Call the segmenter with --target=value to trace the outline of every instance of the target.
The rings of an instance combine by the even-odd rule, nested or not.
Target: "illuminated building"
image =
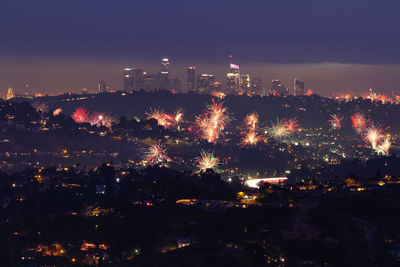
[[[107,85],[105,81],[99,81],[97,87],[98,94],[99,93],[101,93],[106,92],[107,88]]]
[[[215,78],[213,74],[202,74],[197,76],[197,88],[199,93],[208,93],[213,89],[214,81]]]
[[[139,90],[143,88],[144,88],[144,70],[141,68],[135,68],[134,75],[135,79],[134,84],[135,90]]]
[[[294,80],[294,95],[304,95],[305,93],[305,91],[304,82],[300,80],[300,79],[296,77]]]
[[[135,69],[133,68],[125,68],[124,71],[124,88],[122,88],[126,91],[130,91],[134,90],[134,85],[135,85],[134,81],[135,79],[134,75],[135,73]]]
[[[186,88],[187,92],[195,92],[196,90],[196,86],[195,71],[195,67],[191,66],[189,67],[187,67],[187,84]]]
[[[157,86],[157,75],[145,72],[143,72],[143,89],[147,91],[151,91],[155,89]]]
[[[272,85],[270,93],[272,94],[283,95],[287,95],[289,94],[289,90],[284,86],[280,83],[280,80],[272,80]]]
[[[6,95],[6,100],[10,100],[10,99],[14,98],[14,94],[12,88],[13,87],[9,87]]]
[[[248,74],[241,74],[241,89],[246,93],[250,94],[251,92],[251,84],[250,75]]]
[[[220,91],[221,93],[223,84],[221,82],[217,81],[215,81],[212,86],[214,87],[211,89],[218,91]]]
[[[239,65],[233,64],[231,62],[229,72],[227,73],[226,80],[226,85],[227,93],[230,94],[236,94],[241,93],[240,82],[240,72]]]
[[[158,74],[158,89],[163,89],[168,90],[169,88],[169,59],[167,58],[163,58],[161,64],[161,70]]]
[[[255,78],[252,78],[251,83],[251,94],[254,95],[261,95],[262,93],[262,91],[261,78],[257,77],[253,77]]]

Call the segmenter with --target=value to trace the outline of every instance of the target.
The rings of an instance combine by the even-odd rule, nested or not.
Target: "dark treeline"
[[[268,124],[278,118],[290,118],[297,117],[299,121],[305,128],[318,127],[329,127],[327,122],[332,114],[342,114],[345,118],[344,122],[346,128],[351,129],[350,115],[356,110],[360,111],[377,123],[381,124],[385,127],[390,127],[390,131],[398,132],[400,128],[400,120],[394,114],[400,113],[400,106],[395,104],[374,102],[360,98],[349,102],[340,101],[315,95],[307,96],[291,96],[285,97],[275,96],[259,97],[237,96],[229,95],[223,99],[231,114],[236,120],[232,121],[233,126],[239,125],[246,114],[256,111],[260,116],[260,120]],[[142,91],[136,91],[132,94],[108,93],[93,95],[65,95],[54,97],[45,97],[41,99],[53,109],[62,107],[66,114],[71,114],[77,106],[84,106],[90,110],[109,113],[119,117],[123,115],[129,118],[137,117],[142,119],[150,108],[160,108],[168,112],[172,112],[179,108],[184,109],[186,120],[193,121],[195,116],[199,115],[210,102],[213,97],[209,95],[187,94],[173,94],[167,91],[146,92]],[[78,101],[62,101],[66,98],[76,98],[78,97],[86,98]]]

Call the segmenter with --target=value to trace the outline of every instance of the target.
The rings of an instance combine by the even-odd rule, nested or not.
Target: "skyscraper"
[[[152,91],[152,90],[156,89],[157,85],[157,76],[156,74],[146,73],[148,72],[143,72],[143,86],[144,90],[148,91]]]
[[[233,64],[231,62],[229,72],[227,73],[226,80],[226,84],[227,94],[236,94],[241,93],[240,84],[240,72],[239,65]]]
[[[158,81],[159,89],[163,89],[168,90],[170,86],[169,85],[169,65],[170,63],[168,58],[163,58],[161,64],[161,70],[158,74]]]
[[[141,68],[135,68],[134,74],[135,78],[134,84],[135,90],[139,90],[144,88],[144,70]]]
[[[124,88],[122,88],[126,91],[131,91],[135,89],[134,87],[135,85],[134,81],[135,79],[135,69],[129,67],[124,69]]]
[[[241,74],[241,90],[246,93],[249,94],[251,93],[251,84],[250,75],[248,74]]]
[[[304,82],[300,80],[300,79],[296,77],[294,80],[294,95],[304,95],[305,93],[305,89]]]
[[[252,78],[251,83],[251,94],[254,95],[262,95],[262,89],[261,78],[257,77],[253,77],[255,78]]]
[[[172,81],[172,88],[170,88],[176,91],[181,93],[182,91],[182,83],[180,78],[174,78]]]
[[[189,67],[187,67],[187,84],[186,89],[188,93],[190,92],[194,92],[196,91],[196,87],[195,70],[196,70],[195,67],[191,66]]]
[[[107,88],[107,85],[105,81],[99,81],[97,87],[98,94],[99,93],[101,93],[106,92]]]
[[[14,94],[11,85],[8,89],[6,96],[6,100],[10,100],[10,99],[14,98]]]
[[[281,84],[280,80],[272,80],[272,85],[270,93],[276,95],[280,95],[285,96],[289,94],[289,90],[283,85]]]
[[[201,94],[206,93],[210,93],[210,91],[212,91],[214,84],[215,80],[215,76],[212,74],[202,74],[197,76],[197,88],[199,93]]]

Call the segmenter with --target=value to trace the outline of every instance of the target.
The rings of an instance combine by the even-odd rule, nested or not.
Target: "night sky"
[[[35,88],[53,93],[70,88],[75,91],[85,87],[94,88],[98,80],[106,80],[117,88],[122,86],[122,68],[129,65],[145,68],[150,71],[158,71],[160,58],[167,56],[172,60],[172,75],[183,77],[184,67],[188,65],[198,66],[199,72],[216,72],[218,80],[223,80],[223,74],[227,69],[228,54],[233,54],[234,61],[242,66],[242,72],[253,73],[263,78],[263,87],[269,87],[271,78],[280,78],[286,86],[290,87],[294,77],[299,76],[304,79],[308,88],[325,95],[335,91],[362,90],[372,87],[388,93],[400,86],[400,21],[399,16],[400,2],[395,0],[385,1],[347,0],[325,1],[321,0],[263,1],[209,1],[180,1],[150,0],[144,1],[122,0],[71,0],[65,1],[43,0],[1,0],[0,8],[0,89],[3,94],[9,84],[20,90],[26,82]]]

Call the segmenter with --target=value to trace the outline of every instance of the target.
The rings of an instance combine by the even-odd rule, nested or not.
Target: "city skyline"
[[[370,88],[382,93],[389,95],[393,93],[399,94],[399,87],[394,85],[399,83],[400,65],[372,65],[374,66],[355,64],[327,63],[305,64],[278,64],[244,63],[238,62],[243,73],[249,73],[252,77],[260,77],[262,81],[262,88],[270,88],[272,80],[279,79],[293,94],[293,80],[297,77],[306,82],[306,89],[310,89],[315,93],[325,96],[331,96],[338,93],[352,93],[365,92]],[[69,92],[80,93],[83,88],[96,91],[99,81],[106,81],[111,87],[119,90],[123,88],[122,73],[125,67],[143,68],[147,72],[155,74],[160,70],[161,56],[158,60],[150,64],[141,62],[133,63],[113,62],[109,63],[98,60],[83,63],[78,60],[72,62],[58,61],[54,64],[58,66],[55,70],[50,60],[47,64],[45,59],[41,61],[43,65],[37,66],[33,60],[23,64],[26,68],[20,70],[17,66],[10,68],[6,60],[4,65],[0,65],[0,95],[4,96],[11,85],[15,93],[48,93],[52,95]],[[175,62],[172,57],[170,68],[170,76],[180,78],[186,89],[186,67],[191,66],[196,67],[196,75],[204,73],[214,74],[217,80],[225,84],[226,74],[229,70],[229,64],[227,59],[219,64],[186,64],[182,62]],[[28,83],[30,89],[25,89]]]
[[[279,79],[286,85],[292,84],[295,76],[307,81],[307,88],[326,96],[338,91],[360,91],[373,88],[387,94],[399,88],[400,54],[397,48],[400,42],[397,32],[399,28],[396,11],[400,4],[392,0],[377,4],[359,0],[324,3],[320,1],[292,2],[251,1],[244,5],[236,0],[215,3],[207,0],[196,3],[177,1],[170,2],[158,1],[134,3],[128,1],[112,4],[105,0],[71,1],[67,3],[56,3],[47,0],[23,1],[3,1],[0,6],[5,12],[0,18],[0,23],[6,27],[0,28],[0,88],[3,93],[10,85],[18,92],[28,83],[33,87],[54,94],[70,91],[79,91],[83,88],[95,88],[98,81],[105,80],[117,88],[123,87],[119,77],[121,69],[130,66],[141,67],[152,72],[159,71],[159,59],[168,56],[171,60],[171,74],[184,80],[186,67],[193,65],[201,72],[215,74],[218,81],[224,82],[228,54],[233,54],[235,62],[247,73],[254,73],[264,81]]]

